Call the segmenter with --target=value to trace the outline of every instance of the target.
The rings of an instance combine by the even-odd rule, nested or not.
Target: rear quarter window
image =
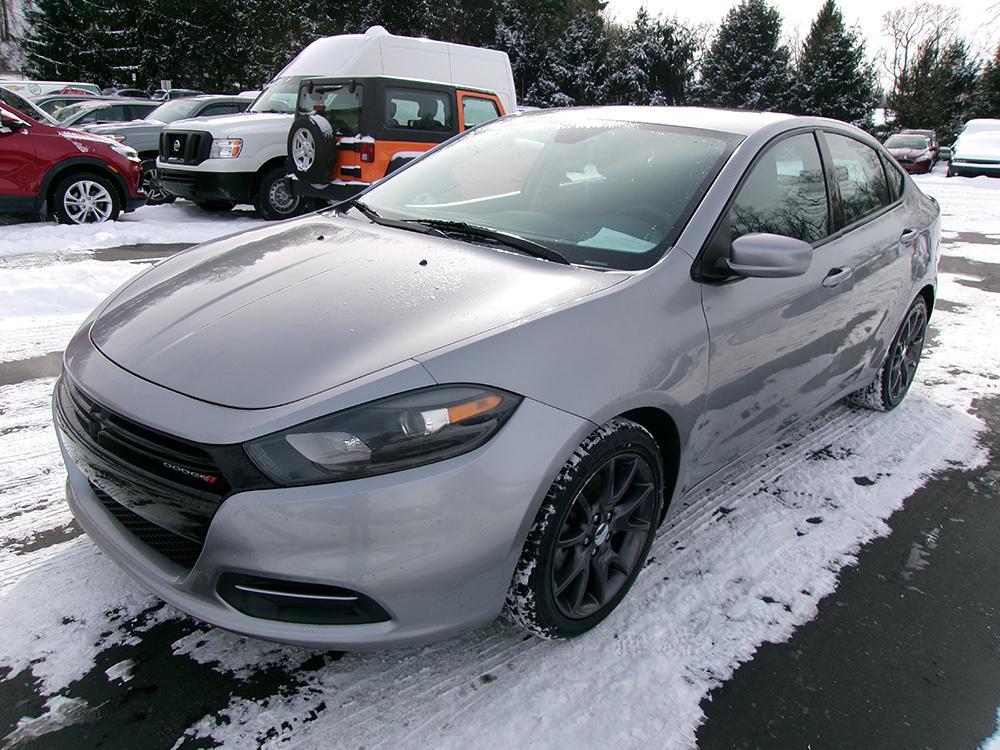
[[[826,132],[823,136],[829,148],[834,178],[839,190],[839,225],[843,227],[853,224],[879,211],[892,202],[888,181],[879,156],[874,149],[863,143],[847,136]]]

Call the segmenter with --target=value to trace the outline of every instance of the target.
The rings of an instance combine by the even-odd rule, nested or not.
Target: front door
[[[830,371],[849,333],[830,319],[841,308],[841,296],[849,293],[850,283],[830,283],[845,260],[828,239],[831,233],[830,198],[815,133],[803,132],[788,136],[766,148],[745,179],[706,249],[706,262],[713,263],[712,252],[726,256],[732,240],[745,234],[761,232],[794,237],[811,243],[815,251],[810,267],[804,275],[790,278],[734,278],[702,283],[702,299],[710,337],[710,370],[705,417],[694,438],[695,481],[703,479],[820,407],[831,397]]]
[[[36,196],[38,181],[38,165],[31,128],[26,126],[21,128],[9,128],[11,132],[0,133],[0,200],[14,208],[26,202],[33,202]],[[0,108],[4,115],[5,121],[14,119],[14,114],[9,110]]]

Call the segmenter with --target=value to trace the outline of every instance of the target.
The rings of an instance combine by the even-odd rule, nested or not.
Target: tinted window
[[[330,123],[336,134],[351,136],[359,133],[362,104],[363,86],[356,84],[352,93],[348,84],[317,85],[310,93],[306,87],[301,90],[297,107],[299,113],[313,113],[321,115]]]
[[[448,95],[438,92],[388,88],[386,92],[385,123],[386,127],[427,131],[450,131],[452,127],[451,109]]]
[[[496,104],[493,100],[465,95],[462,100],[463,118],[466,128],[472,128],[498,118],[500,114]]]
[[[824,136],[830,149],[833,170],[840,194],[840,226],[848,226],[879,210],[891,202],[886,176],[878,155],[871,147],[851,138],[826,132]]]
[[[813,134],[802,134],[787,138],[769,148],[753,168],[736,197],[727,216],[731,240],[749,233],[770,233],[792,237],[811,242],[818,241],[829,234],[827,191],[817,146]]]
[[[147,117],[156,107],[155,105],[129,105],[127,108],[130,119],[142,119]],[[123,111],[126,108],[122,107]]]
[[[886,157],[880,154],[888,179],[888,185],[891,199],[894,201],[902,195],[903,189],[903,176],[901,172],[892,165],[893,160]]]

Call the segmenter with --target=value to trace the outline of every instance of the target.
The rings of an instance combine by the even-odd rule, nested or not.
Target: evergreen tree
[[[600,13],[592,10],[585,10],[570,22],[563,33],[548,50],[537,76],[530,86],[528,95],[534,103],[545,107],[560,106],[589,105],[603,102],[610,42],[605,21]]]
[[[30,31],[24,43],[27,70],[34,77],[42,79],[71,80],[88,77],[89,71],[84,61],[89,51],[94,48],[95,43],[93,6],[68,0],[36,0],[26,14]]]
[[[693,74],[693,62],[695,47],[693,35],[675,20],[651,17],[646,9],[641,7],[633,23],[624,29],[616,39],[611,57],[613,62],[608,84],[608,100],[615,103],[636,104],[674,105],[684,103]]]
[[[897,125],[902,128],[934,128],[946,140],[960,129],[961,125],[974,112],[976,85],[976,63],[970,60],[965,43],[957,40],[942,47],[932,38],[921,46],[916,56],[899,77],[896,90],[890,98],[889,106],[895,112]]]
[[[833,0],[826,0],[810,29],[798,61],[796,88],[797,108],[801,113],[838,119],[870,127],[872,114],[879,98],[873,66],[865,60],[864,47],[856,33],[845,28],[841,13]]]
[[[1000,45],[998,45],[993,59],[987,62],[978,79],[974,101],[975,105],[972,114],[979,117],[1000,118]]]
[[[787,109],[793,103],[790,92],[791,80],[788,48],[780,43],[781,19],[779,12],[764,0],[744,0],[729,10],[701,62],[701,78],[696,88],[697,99],[704,104],[715,106],[759,110],[774,110]]]

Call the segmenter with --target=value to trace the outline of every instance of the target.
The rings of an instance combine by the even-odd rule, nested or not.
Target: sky
[[[629,21],[643,3],[652,14],[675,15],[684,20],[717,24],[736,0],[699,0],[695,3],[675,0],[609,0],[607,9],[611,16],[621,21]],[[988,29],[986,24],[1000,12],[1000,0],[962,0],[958,3],[942,3],[961,7],[963,37],[969,40],[977,51],[994,48],[1000,39],[1000,23],[994,23]],[[860,26],[864,34],[869,55],[874,57],[876,50],[887,45],[881,33],[881,17],[886,11],[911,4],[902,0],[895,2],[883,0],[836,0],[847,23]],[[803,38],[807,35],[811,22],[820,9],[823,0],[771,0],[772,5],[778,8],[783,17],[785,36]]]

